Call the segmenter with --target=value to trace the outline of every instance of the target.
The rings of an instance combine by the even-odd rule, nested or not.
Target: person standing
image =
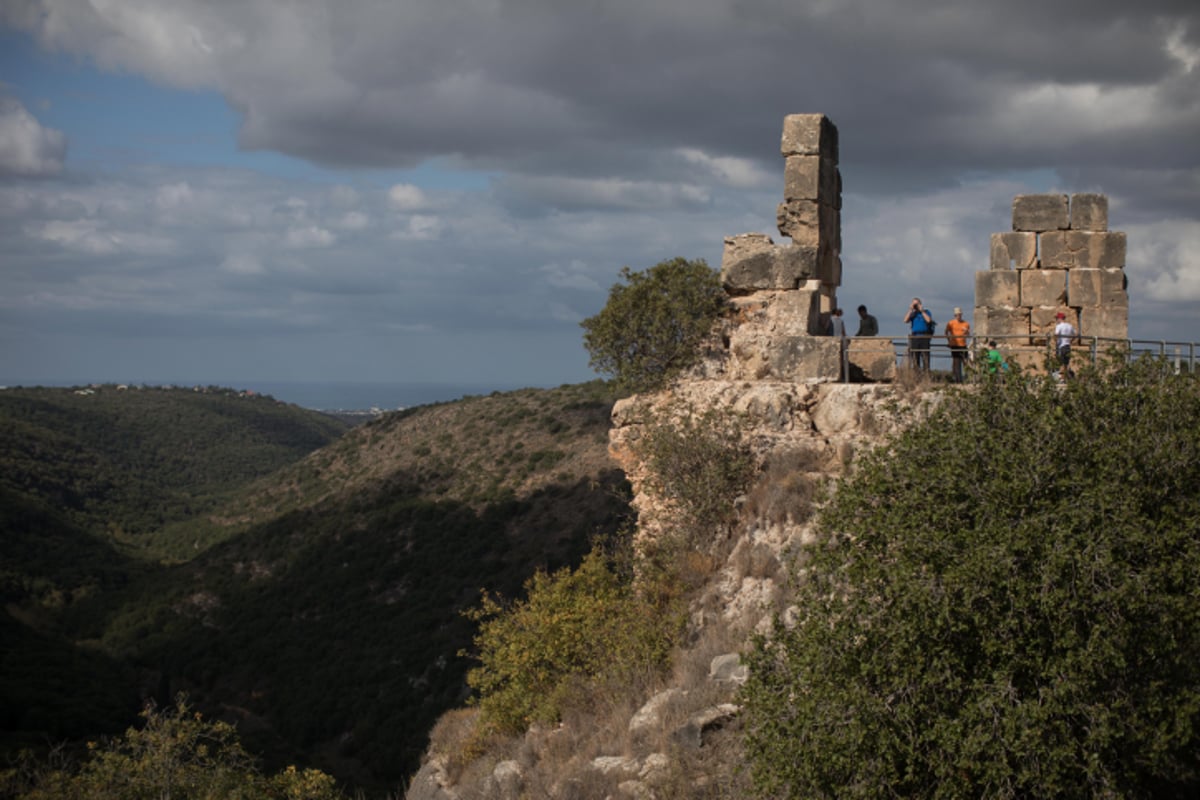
[[[914,297],[903,320],[905,324],[910,325],[909,348],[909,367],[928,372],[930,367],[930,341],[934,331],[934,323],[932,315],[919,298]]]
[[[954,382],[962,383],[964,379],[964,369],[967,356],[967,341],[971,328],[970,324],[963,319],[961,307],[954,307],[952,320],[946,323],[945,331],[952,358],[952,374]]]
[[[1063,380],[1069,379],[1073,374],[1070,368],[1071,346],[1078,335],[1073,325],[1067,321],[1065,313],[1060,311],[1056,315],[1057,323],[1054,330],[1054,334],[1056,346],[1056,355],[1061,367],[1060,373]]]
[[[860,305],[857,310],[860,316],[860,323],[856,336],[877,336],[879,332],[878,322],[875,316],[869,314],[866,305]]]
[[[998,348],[995,339],[988,342],[987,351],[984,355],[984,369],[989,374],[996,374],[1008,368],[1003,357]]]
[[[843,317],[843,310],[836,307],[832,313],[830,325],[830,334],[834,337],[840,339],[844,339],[846,334],[845,331],[845,323]]]

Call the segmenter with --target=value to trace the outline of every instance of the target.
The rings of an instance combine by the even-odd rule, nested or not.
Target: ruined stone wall
[[[722,342],[706,359],[702,377],[750,380],[838,380],[841,364],[839,343],[825,335],[830,313],[836,305],[836,291],[841,282],[841,180],[838,164],[838,136],[836,127],[824,114],[787,115],[781,138],[781,154],[785,160],[784,197],[777,210],[777,230],[790,241],[778,244],[767,234],[749,233],[725,238],[720,278],[735,310]]]
[[[1060,310],[1082,335],[1119,339],[1128,338],[1128,300],[1125,271],[1126,233],[1108,231],[1108,201],[1103,194],[1077,194],[1016,195],[1012,207],[1012,231],[991,234],[990,270],[976,272],[974,328],[976,335],[1022,337],[1006,340],[1010,346],[1044,346],[1053,331]]]

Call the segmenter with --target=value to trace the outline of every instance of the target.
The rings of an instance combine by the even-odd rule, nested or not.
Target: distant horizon
[[[6,389],[27,388],[66,388],[95,385],[120,385],[158,387],[169,386],[183,389],[212,386],[256,393],[312,410],[338,410],[349,411],[373,409],[394,410],[433,403],[454,401],[464,397],[512,391],[524,388],[551,388],[514,382],[496,383],[467,383],[442,381],[236,380],[123,380],[16,379],[0,378],[0,386]]]

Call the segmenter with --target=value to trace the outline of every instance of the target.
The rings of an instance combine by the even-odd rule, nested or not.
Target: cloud
[[[414,185],[408,184],[395,184],[388,190],[388,200],[392,209],[403,212],[419,210],[428,206],[429,202],[422,189]]]
[[[62,170],[67,150],[67,141],[65,135],[59,131],[43,127],[17,99],[0,93],[0,175],[35,177],[58,175]]]

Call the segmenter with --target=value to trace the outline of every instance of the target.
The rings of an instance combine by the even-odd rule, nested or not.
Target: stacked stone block
[[[1008,339],[1009,344],[1043,345],[1053,333],[1057,313],[1062,312],[1082,335],[1121,339],[1128,337],[1128,302],[1125,273],[1126,235],[1108,230],[1108,203],[1104,194],[1070,194],[1017,195],[1012,206],[1012,232],[991,234],[990,270],[976,272],[974,332],[981,336],[1025,336],[1029,339]]]
[[[781,138],[781,154],[785,160],[783,201],[777,208],[777,226],[786,243],[776,243],[768,234],[743,234],[726,238],[720,276],[736,312],[736,326],[730,331],[725,376],[736,379],[835,380],[840,376],[840,343],[825,335],[829,314],[836,306],[836,291],[841,282],[840,237],[841,181],[838,165],[837,128],[822,114],[787,115]]]

